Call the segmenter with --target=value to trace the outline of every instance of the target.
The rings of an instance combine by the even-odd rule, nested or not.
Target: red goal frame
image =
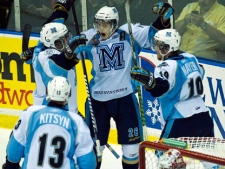
[[[145,141],[141,143],[139,147],[139,168],[142,169],[146,169],[145,162],[146,162],[145,155],[145,149],[148,148],[157,150],[164,151],[164,152],[169,150],[170,149],[177,149],[182,155],[183,156],[189,157],[195,159],[201,160],[213,163],[225,166],[225,158],[221,158],[210,155],[205,154],[193,151],[183,149],[170,146],[155,142]]]

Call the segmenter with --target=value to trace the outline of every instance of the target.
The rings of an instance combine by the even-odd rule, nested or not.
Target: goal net
[[[179,169],[183,168],[190,169],[225,169],[225,140],[223,139],[208,137],[184,137],[180,138],[161,139],[160,141],[156,142],[145,141],[140,144],[139,151],[139,157],[140,169],[163,169],[161,168]],[[170,162],[171,158],[174,151],[180,152],[179,158],[171,163]],[[162,167],[163,160],[170,164],[166,167]]]

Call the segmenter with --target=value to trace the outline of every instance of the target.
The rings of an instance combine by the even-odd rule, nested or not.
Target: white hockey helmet
[[[71,94],[71,87],[69,83],[65,77],[59,76],[55,76],[52,80],[48,82],[47,89],[47,95],[46,99],[49,101],[54,101],[67,103],[69,98]]]
[[[114,32],[117,29],[119,20],[119,17],[117,9],[115,7],[111,7],[105,6],[101,8],[96,14],[94,20],[94,27],[97,31],[97,24],[100,22],[111,22],[112,24],[112,30],[110,31]]]
[[[60,23],[49,23],[45,24],[42,28],[42,29],[40,33],[40,41],[47,47],[51,47],[56,48],[55,45],[56,41],[61,39],[62,38],[66,36],[67,33],[68,35],[68,30],[66,26],[64,24]]]
[[[155,43],[158,43],[159,45],[159,49],[161,50],[166,48],[170,51],[167,52],[176,51],[179,49],[181,41],[181,37],[178,31],[174,29],[162,29],[164,30],[160,30],[155,34],[154,39]]]

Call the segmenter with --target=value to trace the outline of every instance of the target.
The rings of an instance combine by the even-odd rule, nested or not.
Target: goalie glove
[[[36,47],[33,47],[29,48],[21,53],[20,56],[21,59],[26,62],[32,60],[33,56],[34,48]]]
[[[155,87],[156,83],[155,84],[155,79],[153,73],[145,70],[136,66],[134,67],[133,67],[130,73],[131,75],[132,81],[136,86],[143,85],[144,85],[146,89],[151,89]]]
[[[166,19],[169,19],[172,14],[174,13],[174,9],[173,8],[169,3],[166,2],[162,3],[164,2],[161,2],[157,3],[153,6],[152,11],[160,16],[161,16]]]
[[[85,35],[79,35],[81,36],[76,36],[72,38],[69,42],[69,45],[66,46],[66,50],[65,54],[66,58],[71,59],[74,57],[74,53],[76,55],[84,51],[85,51],[86,47],[86,42],[87,40]]]

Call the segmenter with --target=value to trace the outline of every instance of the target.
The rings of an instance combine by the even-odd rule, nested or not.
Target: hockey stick
[[[29,40],[32,27],[30,24],[25,24],[24,28],[23,29],[22,44],[22,52],[28,49],[29,44]]]
[[[138,66],[135,52],[134,42],[134,38],[132,32],[131,22],[130,13],[130,6],[132,2],[132,0],[127,0],[125,4],[126,18],[127,16],[128,30],[129,32],[131,45],[132,49],[132,53],[133,61],[135,66]],[[141,91],[141,87],[139,85],[137,88],[138,92],[139,106],[140,111],[142,120],[143,130],[143,136],[145,141],[149,140],[148,139],[148,135],[147,132],[145,116],[143,105],[142,95]]]
[[[84,78],[86,86],[86,91],[87,91],[89,107],[91,116],[91,118],[93,126],[95,139],[96,145],[97,156],[100,157],[102,154],[100,148],[100,142],[97,137],[97,131],[98,133],[96,121],[92,107],[91,99],[90,94],[90,88],[88,82],[88,78],[86,68],[84,57],[84,55],[82,51],[81,53],[81,58],[83,70]],[[70,0],[71,4],[72,11],[74,23],[75,28],[77,35],[80,35],[80,33],[77,18],[74,4],[73,0]],[[107,143],[106,145],[107,147],[113,154],[117,159],[120,157],[112,147]]]
[[[118,153],[107,143],[106,146],[117,159],[121,158],[120,157]],[[78,114],[85,120],[85,118],[78,110]]]

